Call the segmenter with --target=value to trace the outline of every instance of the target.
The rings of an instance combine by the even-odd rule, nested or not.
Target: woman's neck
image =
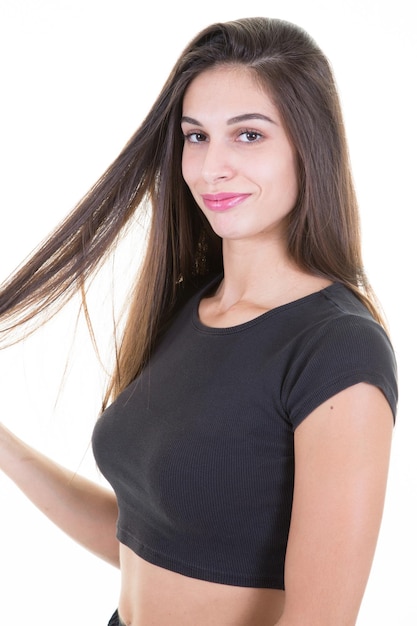
[[[224,247],[224,278],[215,292],[201,301],[199,307],[200,321],[210,327],[229,327],[247,322],[272,309],[289,303],[327,287],[332,281],[309,274],[298,267],[279,246],[253,246],[253,242],[225,242]]]
[[[232,242],[228,241],[223,244],[224,279],[219,288],[217,294],[221,299],[225,307],[232,306],[240,301],[251,302],[267,306],[278,299],[283,294],[291,289],[308,275],[298,267],[289,257],[288,253],[275,241],[259,244],[255,241],[246,241]]]

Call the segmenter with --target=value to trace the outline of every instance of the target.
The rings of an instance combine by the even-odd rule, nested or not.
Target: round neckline
[[[239,332],[252,327],[260,323],[266,319],[288,309],[304,304],[306,302],[326,294],[342,285],[337,282],[333,283],[324,288],[301,297],[293,301],[280,305],[262,313],[252,319],[237,325],[222,327],[208,326],[201,321],[199,315],[199,308],[201,300],[207,295],[211,289],[222,280],[222,276],[218,276],[209,282],[196,296],[194,303],[192,314],[192,321],[196,329],[202,332],[213,334],[227,334]]]

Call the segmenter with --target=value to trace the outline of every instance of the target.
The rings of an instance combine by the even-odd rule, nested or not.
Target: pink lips
[[[206,207],[211,210],[220,212],[234,207],[238,205],[244,201],[251,194],[231,193],[218,193],[216,194],[203,194],[202,198]]]

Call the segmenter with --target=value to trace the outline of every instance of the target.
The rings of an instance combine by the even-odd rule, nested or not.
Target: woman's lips
[[[251,195],[247,193],[219,193],[215,194],[203,194],[202,197],[204,203],[207,208],[213,211],[221,212],[234,207],[242,203],[245,199]]]

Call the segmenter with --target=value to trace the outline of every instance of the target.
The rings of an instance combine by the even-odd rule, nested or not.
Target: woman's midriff
[[[284,602],[284,592],[279,590],[239,587],[208,582],[188,577],[153,565],[140,558],[127,547],[121,545],[120,556],[122,583],[119,607],[120,617],[127,626],[220,626],[273,626],[278,620],[283,610]]]

